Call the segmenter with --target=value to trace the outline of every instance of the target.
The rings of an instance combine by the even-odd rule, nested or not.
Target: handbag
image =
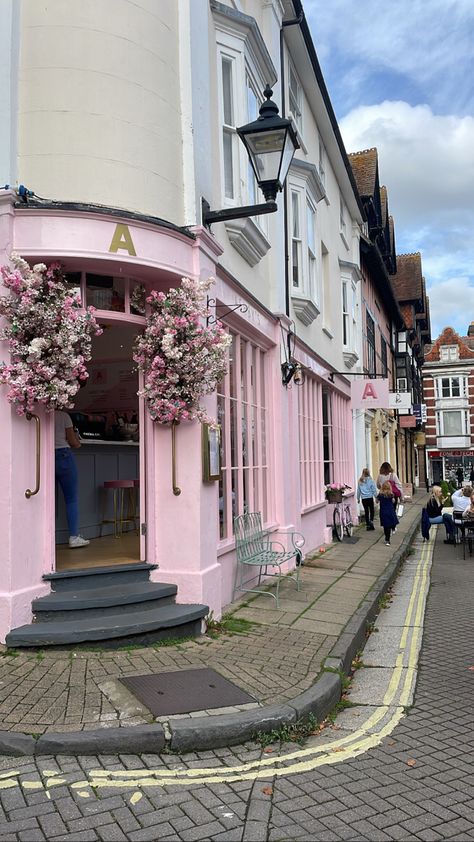
[[[388,480],[391,486],[393,495],[395,498],[399,498],[402,496],[400,490],[394,480],[388,479],[390,480]]]
[[[404,508],[404,504],[400,503],[398,503],[396,511],[397,517],[400,518],[403,516]]]

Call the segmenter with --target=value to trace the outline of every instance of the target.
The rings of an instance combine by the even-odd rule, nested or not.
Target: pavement
[[[425,494],[420,491],[405,507],[405,512],[390,547],[385,546],[382,528],[368,532],[363,525],[355,530],[354,537],[311,552],[301,570],[301,590],[297,591],[291,579],[281,584],[279,610],[271,596],[249,596],[228,606],[225,613],[234,620],[248,621],[243,632],[234,633],[212,628],[201,638],[169,645],[127,646],[120,650],[20,651],[0,650],[0,755],[44,755],[128,754],[201,751],[245,743],[259,732],[270,732],[312,714],[321,722],[340,700],[344,678],[364,644],[381,606],[381,598],[390,587],[407,555],[420,523]],[[164,717],[157,720],[121,682],[120,677],[202,668],[210,667],[248,693],[255,701],[250,704]]]

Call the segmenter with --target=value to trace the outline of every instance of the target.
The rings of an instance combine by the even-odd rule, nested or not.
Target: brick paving
[[[428,597],[418,682],[413,707],[381,745],[352,760],[293,775],[245,780],[232,782],[190,783],[183,787],[142,785],[138,798],[135,789],[109,787],[84,793],[70,785],[74,781],[83,781],[92,770],[132,770],[190,768],[233,767],[268,755],[253,743],[232,748],[191,754],[181,758],[171,755],[41,758],[0,758],[0,780],[15,769],[21,782],[62,774],[67,781],[44,792],[17,786],[0,791],[0,842],[34,842],[38,840],[97,842],[111,840],[176,842],[198,840],[218,842],[264,842],[317,841],[383,842],[387,840],[434,842],[447,839],[462,842],[474,839],[474,713],[472,701],[474,687],[473,558],[463,559],[459,549],[443,545],[441,533],[436,544],[430,593]],[[275,755],[292,752],[296,745],[273,746]]]
[[[115,651],[96,650],[13,652],[0,648],[0,729],[35,734],[50,732],[70,732],[103,727],[140,725],[152,721],[151,715],[119,682],[119,677],[204,667],[212,667],[246,691],[261,704],[285,702],[311,687],[320,672],[322,664],[356,608],[385,568],[391,557],[391,551],[383,546],[383,534],[381,528],[369,533],[362,527],[356,530],[357,543],[335,543],[322,555],[317,551],[309,555],[302,571],[302,585],[299,593],[291,580],[283,582],[280,591],[280,610],[271,596],[249,596],[227,607],[229,612],[254,624],[246,635],[219,636],[216,640],[205,636],[195,641],[185,641],[172,646],[130,647]],[[396,549],[419,516],[422,499],[406,506],[406,513],[392,542],[392,552]]]

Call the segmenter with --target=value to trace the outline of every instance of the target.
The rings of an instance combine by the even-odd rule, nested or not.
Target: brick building
[[[450,327],[446,327],[436,341],[426,349],[423,371],[423,392],[427,410],[426,433],[426,447],[428,479],[430,483],[437,483],[444,479],[455,479],[457,470],[461,467],[467,481],[474,466],[474,322],[470,323],[466,336],[460,336]]]

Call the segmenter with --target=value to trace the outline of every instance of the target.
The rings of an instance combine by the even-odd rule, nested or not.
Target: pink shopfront
[[[147,563],[158,565],[149,571],[151,581],[176,585],[178,603],[207,605],[217,618],[232,599],[236,560],[232,525],[234,516],[245,511],[260,511],[265,525],[285,532],[297,529],[305,534],[307,551],[329,539],[328,514],[323,492],[325,481],[344,481],[353,485],[351,417],[347,381],[330,382],[328,369],[308,349],[297,345],[294,352],[306,371],[302,387],[284,388],[281,378],[281,335],[290,326],[267,311],[218,264],[222,250],[215,237],[204,228],[180,229],[163,221],[103,208],[68,206],[19,206],[15,192],[6,191],[0,198],[0,241],[2,265],[14,251],[31,264],[61,262],[69,283],[80,290],[83,306],[93,305],[103,333],[93,338],[88,380],[70,412],[83,444],[77,452],[80,533],[91,542],[86,548],[68,549],[64,502],[56,487],[54,467],[54,415],[38,407],[30,419],[18,415],[0,392],[0,428],[3,434],[0,455],[0,520],[2,535],[0,601],[0,642],[11,630],[32,622],[32,601],[49,593],[57,575],[74,577],[85,571]],[[182,277],[203,278],[217,278],[209,293],[217,318],[221,317],[231,335],[228,372],[215,393],[205,399],[206,409],[221,425],[219,475],[211,473],[202,454],[209,445],[199,422],[183,422],[175,429],[153,422],[138,392],[141,380],[132,356],[135,339],[144,330],[145,318],[137,292],[179,287]],[[7,360],[5,343],[0,343],[0,359]]]

